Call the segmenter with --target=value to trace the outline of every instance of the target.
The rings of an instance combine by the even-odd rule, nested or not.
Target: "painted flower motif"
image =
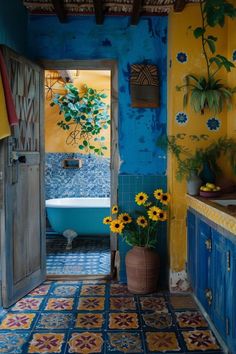
[[[29,313],[25,313],[13,314],[9,313],[3,320],[0,326],[0,329],[14,330],[21,329],[29,329],[35,316],[35,314]]]
[[[183,52],[178,52],[180,53],[177,53],[176,57],[178,62],[182,63],[186,63],[188,59],[187,54]]]
[[[140,334],[138,333],[134,333],[120,332],[118,333],[109,333],[109,337],[110,345],[115,349],[113,350],[119,351],[123,353],[143,353],[141,342]]]
[[[158,200],[160,200],[163,193],[163,190],[161,189],[156,189],[154,192],[154,197]]]
[[[218,131],[221,125],[221,121],[217,118],[213,117],[209,119],[208,119],[206,123],[207,127],[210,131]]]
[[[59,296],[70,296],[70,297],[74,295],[76,292],[76,287],[74,286],[70,286],[64,285],[66,286],[58,286],[54,289],[53,294]]]
[[[136,221],[138,225],[142,227],[143,228],[145,228],[148,224],[147,220],[144,216],[140,216],[136,219],[138,220]]]
[[[111,284],[110,289],[110,294],[114,296],[119,295],[131,295],[127,287],[127,285],[123,284]]]
[[[110,315],[109,328],[112,329],[136,329],[139,327],[137,314],[135,313],[111,313]]]
[[[211,331],[207,330],[193,330],[195,331],[182,332],[185,341],[187,346],[187,349],[193,351],[197,350],[199,351],[214,350],[219,349],[219,347],[214,336],[213,335]]]
[[[116,205],[115,204],[112,208],[112,214],[117,214],[118,212],[118,206]]]
[[[146,193],[142,192],[138,193],[135,197],[135,202],[139,205],[144,205],[142,204],[146,203],[147,199],[148,199],[148,195]]]
[[[168,204],[170,200],[170,194],[168,193],[163,193],[160,199],[161,203],[165,205],[169,205]]]
[[[69,341],[69,353],[81,353],[85,354],[94,353],[102,353],[102,349],[103,343],[102,334],[98,333],[84,332],[82,333],[73,333],[71,338]]]
[[[132,222],[132,220],[131,216],[127,213],[123,213],[118,216],[118,220],[120,220],[123,224],[127,224]]]
[[[120,232],[121,234],[124,228],[124,224],[118,219],[116,219],[112,221],[110,225],[110,228],[112,232],[120,234]]]
[[[158,217],[160,210],[158,207],[154,206],[152,207],[147,211],[149,218],[153,221],[158,221]]]
[[[60,298],[56,299],[57,298],[51,298],[53,299],[49,299],[46,308],[46,310],[59,310],[57,311],[66,310],[72,310],[73,306],[73,299]]]
[[[185,312],[176,313],[177,318],[179,326],[182,327],[207,327],[207,323],[201,314],[198,312],[185,311]]]
[[[143,311],[147,310],[151,310],[157,312],[155,313],[159,312],[163,313],[163,312],[167,313],[168,311],[168,310],[165,303],[165,299],[162,297],[142,297],[140,298],[141,306]]]
[[[101,328],[103,324],[104,320],[103,315],[101,314],[90,314],[86,313],[88,314],[78,314],[77,316],[76,323],[75,327],[80,328],[84,328],[88,329],[95,328]]]
[[[61,351],[62,343],[63,345],[64,334],[45,334],[38,333],[34,334],[33,339],[30,344],[29,351],[27,352],[31,353],[35,353],[37,352],[44,353],[60,353]]]
[[[178,124],[183,125],[187,123],[188,119],[188,117],[186,113],[182,112],[178,112],[176,115],[176,120]]]
[[[41,298],[24,298],[22,299],[16,303],[16,304],[12,309],[12,311],[25,310],[39,310],[40,305],[43,299]]]
[[[98,295],[99,296],[105,295],[105,286],[103,285],[83,285],[81,291],[81,295],[90,296],[94,296]]]
[[[0,353],[12,353],[16,354],[18,353],[22,353],[22,347],[25,342],[26,342],[28,335],[28,333],[7,333],[3,333],[1,334],[0,335]]]
[[[54,313],[42,313],[39,321],[36,326],[37,329],[63,329],[68,328],[68,327],[70,323],[73,318],[72,314]]]
[[[103,224],[110,224],[112,220],[113,219],[109,216],[105,217],[103,220]]]
[[[236,61],[236,50],[234,50],[232,56],[233,61]]]

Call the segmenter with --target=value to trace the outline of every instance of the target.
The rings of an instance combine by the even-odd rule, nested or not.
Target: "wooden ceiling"
[[[158,16],[168,15],[170,11],[175,10],[173,11],[179,12],[183,11],[186,4],[189,3],[198,2],[198,0],[23,0],[23,3],[30,13],[35,14],[56,14],[61,22],[63,23],[67,21],[68,16],[73,15],[95,15],[97,25],[98,24],[102,24],[106,15],[117,15],[130,16],[132,25],[137,25],[140,18],[140,16],[147,15]]]

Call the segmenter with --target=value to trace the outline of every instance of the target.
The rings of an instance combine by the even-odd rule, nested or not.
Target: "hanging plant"
[[[108,129],[110,124],[110,117],[108,113],[109,106],[102,100],[108,96],[103,92],[99,92],[92,88],[87,87],[87,85],[84,85],[83,92],[79,92],[77,88],[72,84],[66,84],[65,88],[68,92],[64,95],[55,95],[51,103],[51,106],[57,105],[59,108],[59,114],[63,114],[65,117],[56,124],[65,131],[70,131],[66,141],[67,144],[78,144],[78,148],[87,152],[87,153],[92,152],[98,155],[104,155],[104,150],[108,150],[105,144],[105,137],[100,135],[104,129]]]
[[[183,99],[183,104],[186,108],[190,97],[190,103],[195,112],[199,112],[204,113],[204,109],[207,108],[215,114],[221,112],[225,104],[229,110],[232,106],[232,95],[236,92],[236,88],[232,88],[225,86],[221,79],[216,78],[216,76],[221,69],[225,70],[229,73],[233,67],[234,69],[234,64],[221,54],[216,54],[216,45],[218,38],[208,33],[209,27],[213,28],[218,25],[222,27],[224,26],[226,17],[232,18],[236,17],[236,8],[225,0],[200,0],[199,4],[202,22],[201,26],[194,29],[193,34],[196,39],[201,39],[202,51],[206,66],[207,75],[198,76],[190,74],[185,76],[184,81],[184,85],[176,87],[178,91],[186,89]]]

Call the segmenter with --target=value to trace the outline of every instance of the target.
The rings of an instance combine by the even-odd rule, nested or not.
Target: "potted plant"
[[[195,112],[199,112],[204,113],[204,109],[207,108],[215,113],[221,112],[226,103],[228,110],[232,105],[232,95],[236,92],[236,88],[231,88],[224,84],[221,79],[218,78],[218,74],[222,68],[229,72],[234,68],[234,64],[224,56],[220,54],[216,54],[216,45],[218,38],[208,33],[208,29],[218,25],[223,27],[225,22],[225,17],[236,18],[236,8],[225,0],[200,0],[199,2],[202,24],[193,30],[194,37],[201,40],[202,50],[203,56],[205,60],[206,70],[206,75],[202,75],[198,76],[191,74],[186,75],[184,79],[184,85],[175,87],[179,91],[184,88],[186,91],[183,98],[184,107],[186,107],[190,97],[190,103]]]
[[[157,244],[158,236],[158,223],[167,221],[167,213],[170,196],[168,193],[164,193],[162,189],[156,189],[152,197],[142,191],[135,196],[135,201],[140,208],[132,216],[128,213],[124,212],[119,213],[118,206],[113,206],[112,211],[112,216],[105,217],[102,223],[109,225],[112,232],[120,234],[129,245],[133,247],[126,255],[126,265],[128,289],[133,293],[142,294],[150,293],[156,291],[159,277],[160,259],[158,254],[155,248]]]
[[[236,142],[233,138],[221,137],[217,140],[212,142],[205,148],[197,148],[193,151],[183,145],[184,138],[187,138],[195,142],[199,142],[203,140],[207,140],[208,136],[203,134],[201,135],[194,135],[178,134],[174,136],[168,136],[167,138],[158,140],[158,146],[167,149],[175,156],[177,164],[176,179],[181,181],[185,178],[187,181],[187,192],[191,195],[198,195],[200,183],[215,182],[216,175],[221,173],[221,170],[217,163],[217,161],[221,155],[226,155],[231,165],[234,174],[236,174]]]
[[[103,129],[107,129],[110,124],[110,118],[108,112],[109,106],[102,100],[108,96],[103,92],[98,92],[97,90],[88,87],[84,84],[83,91],[79,92],[77,88],[72,84],[66,84],[65,88],[68,92],[64,95],[60,95],[56,94],[53,99],[51,106],[57,105],[59,108],[59,114],[63,114],[65,117],[56,124],[65,131],[70,131],[66,141],[69,144],[75,144],[79,143],[79,149],[88,152],[93,152],[98,155],[104,155],[104,150],[108,150],[105,144],[105,136],[99,136]]]

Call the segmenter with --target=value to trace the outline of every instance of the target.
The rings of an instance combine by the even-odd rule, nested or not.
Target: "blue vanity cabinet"
[[[226,339],[227,331],[227,318],[226,314],[227,292],[227,276],[228,278],[227,269],[228,240],[220,233],[213,228],[212,229],[212,260],[210,273],[211,283],[212,298],[211,311],[211,317],[217,329],[221,334],[224,339]]]
[[[211,308],[211,301],[212,296],[211,289],[211,280],[210,276],[211,268],[211,262],[212,240],[212,235],[210,226],[200,218],[197,218],[197,230],[196,228],[197,233],[196,240],[197,238],[196,251],[196,255],[197,253],[196,260],[197,260],[196,265],[196,294],[198,298],[205,310],[209,313]]]
[[[194,291],[196,290],[196,249],[197,251],[196,244],[196,217],[191,211],[187,211],[187,231],[188,235],[187,250],[188,256],[187,269],[189,280]]]
[[[228,240],[227,255],[227,282],[226,287],[227,285],[226,292],[226,328],[227,340],[228,344],[231,349],[232,353],[236,353],[236,241],[232,240]]]
[[[188,225],[187,229],[188,233],[188,276],[194,292],[199,301],[209,315],[216,328],[229,348],[231,354],[236,354],[236,236],[232,234],[210,220],[190,209],[188,212]]]

